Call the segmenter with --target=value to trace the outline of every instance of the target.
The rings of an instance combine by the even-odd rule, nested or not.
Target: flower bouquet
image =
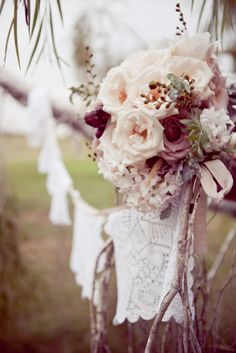
[[[96,129],[92,146],[100,173],[115,186],[124,197],[125,204],[136,212],[111,217],[110,223],[107,228],[114,241],[116,255],[118,286],[118,305],[117,322],[122,322],[126,317],[135,322],[139,316],[150,319],[161,307],[161,301],[170,290],[174,277],[182,278],[173,274],[174,268],[184,268],[177,256],[179,240],[186,240],[185,235],[181,238],[177,233],[186,232],[180,210],[184,204],[182,200],[186,185],[192,185],[192,195],[197,184],[205,198],[201,203],[198,196],[190,198],[193,209],[198,201],[199,207],[193,216],[199,219],[192,233],[202,234],[204,229],[199,229],[206,214],[206,195],[220,202],[230,190],[233,184],[232,176],[221,160],[221,153],[233,153],[231,147],[235,126],[227,111],[228,97],[225,78],[221,74],[215,53],[217,43],[211,43],[209,32],[189,36],[182,17],[183,27],[174,38],[156,42],[155,46],[130,56],[118,66],[110,70],[100,86],[95,109],[85,115],[86,123]],[[189,257],[193,253],[189,245]],[[151,278],[151,273],[155,273],[155,279]],[[179,308],[178,300],[174,307]],[[191,206],[187,212],[192,213]],[[118,224],[123,222],[123,228]]]
[[[180,36],[158,43],[156,47],[133,55],[125,60],[122,64],[110,70],[102,83],[98,96],[98,104],[96,109],[86,114],[85,119],[86,123],[96,128],[96,136],[93,142],[93,147],[96,151],[99,171],[105,178],[114,184],[125,197],[125,201],[127,205],[143,210],[164,210],[179,193],[183,184],[194,176],[199,179],[206,194],[220,201],[232,186],[232,178],[223,163],[218,159],[221,151],[230,152],[229,144],[234,130],[234,124],[227,112],[228,96],[224,79],[219,69],[214,51],[216,44],[210,42],[210,33],[203,33],[191,36],[185,32]]]

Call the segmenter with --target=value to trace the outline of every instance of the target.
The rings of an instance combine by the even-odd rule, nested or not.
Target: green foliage
[[[193,119],[182,119],[181,122],[182,123],[186,126],[186,130],[188,134],[187,137],[191,145],[191,149],[190,156],[191,159],[199,160],[203,159],[204,156],[202,148],[208,143],[208,138],[206,133],[202,128],[199,117],[200,113],[199,111],[196,111]]]
[[[54,18],[53,8],[52,4],[54,3],[58,12],[63,25],[63,12],[60,0],[52,0],[46,1],[34,0],[24,0],[23,2],[26,26],[28,26],[29,40],[32,44],[32,48],[26,68],[27,73],[35,58],[35,66],[38,63],[45,49],[47,42],[51,48],[58,67],[61,73],[61,62],[63,62],[58,53],[54,31],[53,16]],[[4,66],[7,59],[8,47],[9,41],[13,29],[15,50],[19,68],[21,69],[20,51],[18,31],[18,20],[20,0],[14,0],[13,15],[9,27],[5,43],[4,56]],[[0,6],[0,16],[2,15],[6,1],[2,0]],[[32,8],[34,3],[34,8]]]
[[[189,82],[182,77],[179,77],[172,73],[168,73],[167,76],[167,78],[170,82],[169,89],[170,87],[170,97],[174,96],[174,98],[176,94],[179,95],[183,94],[186,90],[187,93],[191,93],[190,92]]]
[[[205,29],[211,32],[213,36],[217,39],[222,38],[226,29],[230,28],[234,31],[234,26],[236,11],[236,0],[211,0],[210,3],[211,7],[210,14],[208,17],[208,23],[204,24]],[[209,6],[209,1],[201,0],[200,5],[200,11],[198,15],[197,30],[199,30],[203,25],[203,18]],[[192,12],[193,11],[195,3],[200,3],[195,0],[192,0],[191,5]]]

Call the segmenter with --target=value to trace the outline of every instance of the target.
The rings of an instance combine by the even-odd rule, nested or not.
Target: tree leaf
[[[223,39],[224,30],[226,21],[227,7],[227,1],[225,1],[223,7],[222,23],[221,26],[221,39]]]
[[[191,3],[191,12],[193,12],[194,2],[194,0],[192,0]]]
[[[218,11],[217,0],[213,0],[213,17],[214,25],[215,37],[217,41],[218,39]]]
[[[30,37],[30,39],[33,35],[37,21],[40,10],[40,0],[35,0],[35,5],[34,14],[32,26]]]
[[[56,0],[57,2],[58,9],[59,11],[62,24],[63,24],[63,14],[60,0]]]
[[[54,54],[55,55],[58,67],[60,70],[61,72],[61,67],[60,60],[58,54],[56,45],[55,40],[54,30],[53,21],[52,15],[51,6],[49,6],[49,17],[50,25],[51,35],[52,43]]]
[[[14,0],[14,16],[13,21],[14,37],[14,41],[16,53],[19,67],[21,70],[20,59],[18,43],[17,21],[18,13],[18,1],[16,0]]]
[[[8,48],[8,47],[10,36],[13,26],[14,19],[12,19],[7,35],[5,46],[4,53],[4,67],[5,65],[7,56]]]
[[[31,19],[31,0],[27,0],[28,15],[28,29],[30,35],[30,31]]]
[[[203,0],[202,3],[202,4],[198,20],[197,27],[197,31],[199,31],[201,21],[204,9],[206,4],[206,0]]]
[[[43,18],[42,18],[38,33],[36,38],[35,42],[30,58],[27,66],[26,73],[27,73],[30,67],[31,63],[33,59],[38,46],[42,31],[43,23]]]
[[[2,0],[0,7],[0,16],[4,7],[5,1],[5,0]]]

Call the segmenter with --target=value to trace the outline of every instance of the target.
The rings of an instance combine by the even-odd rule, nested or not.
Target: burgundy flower
[[[176,161],[185,157],[188,151],[190,144],[186,137],[185,126],[181,123],[181,119],[187,118],[179,114],[165,118],[161,122],[164,127],[163,138],[164,143],[165,151],[161,152],[161,157],[165,159],[169,164],[176,162]]]
[[[101,105],[97,109],[85,114],[85,116],[84,118],[86,123],[91,126],[97,129],[96,134],[95,134],[97,138],[100,138],[102,135],[106,127],[107,123],[111,117],[111,115],[103,110]]]

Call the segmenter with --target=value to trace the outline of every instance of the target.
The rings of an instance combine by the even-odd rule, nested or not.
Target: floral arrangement
[[[172,39],[157,42],[155,46],[129,57],[120,65],[110,70],[101,85],[95,109],[85,115],[85,122],[95,128],[96,132],[92,145],[98,163],[99,171],[105,178],[114,184],[125,197],[126,204],[130,206],[144,210],[164,210],[179,193],[182,185],[194,176],[198,177],[205,192],[219,201],[231,189],[233,181],[230,174],[218,157],[222,151],[230,153],[230,143],[234,129],[234,124],[227,112],[228,96],[225,81],[220,71],[215,53],[215,43],[211,43],[209,33],[203,33],[190,36],[187,32],[183,30]]]

